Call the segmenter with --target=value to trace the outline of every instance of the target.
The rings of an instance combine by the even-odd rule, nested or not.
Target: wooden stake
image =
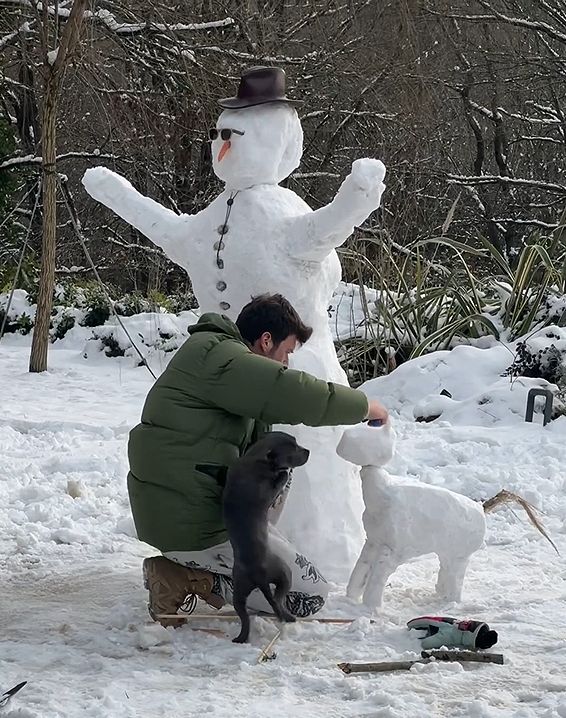
[[[470,662],[504,664],[504,658],[502,654],[488,653],[483,653],[478,651],[464,650],[431,650],[429,651],[422,651],[421,655],[423,659],[432,658],[436,660],[451,662]]]
[[[234,612],[216,614],[211,613],[195,614],[160,614],[155,617],[161,619],[198,620],[233,620],[238,618]],[[327,624],[350,624],[357,619],[352,618],[348,619],[340,618],[326,618],[306,617],[304,618],[298,617],[296,622],[309,622]],[[276,617],[267,614],[258,616],[267,620],[276,621]],[[373,619],[370,623],[374,623]]]
[[[503,654],[497,654],[481,653],[473,651],[461,651],[439,650],[437,651],[423,651],[421,654],[422,658],[417,660],[373,663],[341,663],[337,666],[347,675],[355,673],[386,672],[400,670],[410,670],[415,664],[427,664],[436,660],[440,661],[457,662],[461,663],[470,662],[493,663],[502,665],[504,662]]]
[[[258,656],[257,662],[258,664],[262,663],[266,661],[275,659],[276,655],[275,653],[270,651],[274,645],[281,635],[281,629],[279,629],[271,641],[267,645],[265,648],[263,648]]]

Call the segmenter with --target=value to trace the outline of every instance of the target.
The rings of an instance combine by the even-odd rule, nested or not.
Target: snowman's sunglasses
[[[210,141],[214,141],[220,136],[223,141],[228,141],[233,133],[241,136],[245,134],[245,132],[234,129],[230,129],[226,128],[220,130],[213,128],[208,131]]]

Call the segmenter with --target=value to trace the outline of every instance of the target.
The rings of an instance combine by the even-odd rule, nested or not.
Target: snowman
[[[303,132],[294,104],[285,94],[285,73],[279,68],[252,68],[242,75],[237,96],[219,101],[223,110],[210,134],[214,173],[226,184],[222,193],[206,208],[194,215],[179,215],[137,192],[127,180],[102,166],[87,170],[82,181],[89,194],[144,234],[189,274],[197,301],[202,312],[219,312],[234,320],[243,306],[254,296],[264,293],[281,293],[290,301],[305,323],[313,327],[312,338],[292,356],[291,366],[329,381],[346,384],[347,378],[338,361],[329,327],[327,308],[341,277],[341,267],[335,251],[380,204],[386,167],[376,159],[356,159],[332,202],[314,212],[296,193],[278,185],[299,166],[302,153]],[[335,427],[315,429],[301,426],[284,428],[312,452],[308,465],[297,471],[278,526],[291,540],[308,546],[314,561],[335,578],[344,577],[351,568],[363,540],[361,517],[363,507],[360,486],[354,468],[335,454],[335,449],[343,431]]]

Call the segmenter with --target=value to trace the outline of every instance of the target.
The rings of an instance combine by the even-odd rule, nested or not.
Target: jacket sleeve
[[[243,346],[234,350],[226,358],[221,345],[212,349],[207,357],[207,387],[210,399],[218,406],[231,413],[256,419],[266,423],[303,424],[314,426],[328,426],[357,423],[366,418],[368,411],[368,401],[365,395],[360,391],[318,379],[304,372],[288,369],[276,361],[253,354]]]

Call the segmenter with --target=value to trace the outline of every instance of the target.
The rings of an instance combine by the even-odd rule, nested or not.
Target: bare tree
[[[526,243],[553,230],[566,200],[566,117],[565,9],[562,0],[351,0],[345,3],[323,0],[296,3],[226,0],[186,3],[100,1],[83,15],[88,34],[81,48],[80,62],[66,78],[64,94],[60,97],[58,162],[65,170],[91,251],[106,280],[131,288],[186,286],[186,277],[143,237],[109,213],[92,203],[80,189],[79,178],[88,165],[101,162],[126,175],[141,190],[178,212],[196,212],[208,203],[219,187],[211,169],[206,131],[217,115],[216,99],[234,92],[242,68],[258,63],[284,66],[293,95],[303,100],[300,112],[305,134],[303,166],[286,182],[315,208],[329,199],[354,160],[363,155],[382,157],[388,168],[383,208],[362,227],[352,245],[379,264],[381,241],[401,253],[420,240],[436,236],[459,195],[449,232],[458,240],[474,247],[486,237],[511,266]],[[0,0],[0,52],[5,82],[0,91],[5,116],[11,118],[20,143],[14,155],[0,159],[0,167],[32,174],[40,170],[34,108],[41,98],[35,83],[39,24],[31,1]],[[85,263],[66,219],[59,224],[58,269]],[[69,3],[49,4],[51,17],[66,23]]]

